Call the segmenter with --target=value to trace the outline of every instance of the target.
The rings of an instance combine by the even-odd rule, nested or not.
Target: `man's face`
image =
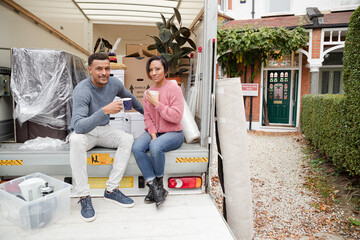
[[[91,76],[91,80],[93,84],[97,87],[103,87],[107,84],[109,76],[110,76],[110,61],[108,60],[93,60],[93,61],[89,67],[88,66],[88,70]]]

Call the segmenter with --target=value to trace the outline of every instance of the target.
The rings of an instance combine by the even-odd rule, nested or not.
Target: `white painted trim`
[[[290,72],[291,78],[287,80],[291,80],[288,82],[290,82],[290,86],[288,86],[288,92],[290,92],[289,96],[287,97],[290,97],[289,110],[289,123],[292,127],[293,123],[292,118],[293,111],[293,107],[295,103],[293,100],[293,94],[294,96],[292,89],[292,88],[294,85],[294,76],[295,70],[290,70]]]
[[[309,47],[309,55],[307,55],[308,59],[308,60],[312,58],[312,54],[311,56],[312,52],[312,44],[313,34],[313,30],[312,28],[309,32],[309,44],[310,42]]]
[[[323,65],[320,69],[320,70],[327,69],[342,68],[343,68],[343,65]]]
[[[332,47],[323,52],[320,53],[320,59],[324,59],[324,56],[328,53],[337,49],[343,48],[345,47],[345,43],[340,43],[339,45]]]
[[[260,86],[261,90],[260,88],[260,100],[259,117],[259,121],[261,126],[263,122],[263,102],[264,98],[263,100],[264,97],[266,101],[266,96],[264,96],[264,86],[268,87],[267,86],[267,84],[263,82],[267,82],[268,81],[264,81],[264,71],[265,71],[263,67],[264,65],[262,62],[261,73],[261,74],[260,78],[261,76]]]
[[[278,71],[285,70],[297,70],[300,68],[298,67],[281,67],[277,68],[265,67],[267,68],[263,68],[263,70],[280,70]]]
[[[270,132],[298,132],[298,128],[294,127],[286,127],[270,126],[261,126],[259,129],[259,131]]]
[[[300,67],[298,77],[298,91],[297,98],[298,96],[297,103],[297,114],[296,127],[298,128],[300,125],[300,113],[301,97],[301,89],[302,73],[302,57],[303,57],[301,53],[300,58]]]
[[[320,60],[322,58],[322,54],[324,50],[324,34],[325,30],[324,32],[325,29],[323,29],[325,28],[321,29],[321,34],[320,49]]]
[[[311,53],[312,52],[308,52],[303,49],[299,49],[298,51],[303,54],[307,56],[308,60],[311,59],[311,55],[310,57]]]

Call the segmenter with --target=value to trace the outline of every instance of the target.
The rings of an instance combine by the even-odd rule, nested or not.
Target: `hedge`
[[[345,96],[341,95],[304,95],[302,98],[302,104],[300,120],[301,130],[305,136],[305,138],[311,141],[315,148],[328,158],[332,160],[337,167],[347,169],[348,164],[345,162],[344,154],[347,148],[345,142],[346,137],[345,116],[347,114],[345,108]],[[357,173],[360,173],[360,166]]]
[[[360,175],[360,7],[358,7],[351,16],[345,42],[343,62],[344,70],[343,76],[345,95],[306,95],[302,97],[301,121],[301,128],[306,138],[311,140],[313,145],[322,153],[332,160],[335,165],[343,168],[353,175]]]
[[[345,42],[344,55],[343,60],[344,72],[343,76],[344,88],[346,96],[345,101],[347,114],[346,115],[346,137],[345,141],[346,147],[346,162],[348,167],[353,171],[359,173],[360,157],[360,7],[358,7],[351,16]]]

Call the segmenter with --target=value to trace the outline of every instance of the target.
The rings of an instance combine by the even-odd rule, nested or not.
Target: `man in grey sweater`
[[[86,221],[94,221],[96,216],[91,200],[88,182],[87,165],[87,156],[86,152],[96,146],[111,148],[117,148],[114,158],[113,167],[110,173],[109,180],[106,182],[107,188],[104,193],[104,199],[111,201],[125,207],[131,207],[135,204],[132,199],[124,195],[118,188],[121,179],[123,175],[130,157],[133,141],[133,136],[119,129],[116,129],[109,126],[109,115],[119,113],[123,108],[122,100],[114,101],[115,96],[122,98],[132,98],[132,107],[143,115],[143,108],[141,104],[124,86],[119,79],[110,76],[110,62],[107,54],[103,53],[93,53],[88,60],[88,69],[91,77],[83,80],[75,87],[72,95],[73,109],[71,124],[69,128],[71,132],[69,140],[70,146],[70,162],[72,170],[72,174],[76,189],[80,198],[79,202],[81,205],[81,216]]]

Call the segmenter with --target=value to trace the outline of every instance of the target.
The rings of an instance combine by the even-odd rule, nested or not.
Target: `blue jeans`
[[[182,130],[177,132],[170,132],[157,134],[157,138],[151,141],[152,138],[148,132],[144,132],[139,138],[135,140],[132,149],[134,155],[137,163],[143,175],[147,182],[151,181],[157,177],[161,177],[164,175],[165,159],[165,152],[177,149],[181,146],[184,140],[184,136]],[[146,154],[149,150],[151,158]]]

